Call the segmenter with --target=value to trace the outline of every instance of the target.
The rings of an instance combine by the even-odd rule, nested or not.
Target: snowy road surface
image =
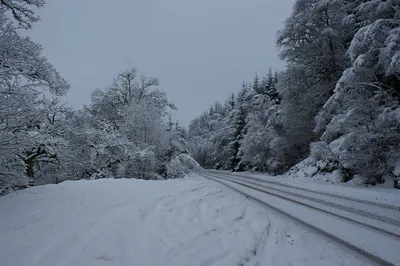
[[[72,181],[56,185],[39,186],[8,195],[0,198],[0,266],[59,266],[130,265],[169,265],[173,266],[186,265],[277,265],[281,266],[324,265],[375,265],[352,252],[302,227],[222,185],[199,176],[191,176],[184,179],[161,181],[120,180]]]
[[[227,185],[261,202],[270,208],[305,226],[362,255],[369,258],[380,265],[400,265],[400,255],[398,251],[400,246],[400,205],[393,201],[387,199],[393,195],[383,195],[382,191],[370,190],[370,194],[380,194],[380,200],[370,201],[359,198],[356,194],[359,190],[354,187],[351,196],[337,195],[331,187],[330,193],[320,191],[317,184],[312,189],[294,185],[272,179],[265,175],[263,179],[255,177],[250,174],[236,174],[214,171],[208,171],[207,176],[212,179]]]

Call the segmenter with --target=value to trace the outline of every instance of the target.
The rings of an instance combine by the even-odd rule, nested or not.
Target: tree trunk
[[[28,186],[33,186],[34,184],[34,160],[28,160],[26,163],[26,172],[28,179]]]

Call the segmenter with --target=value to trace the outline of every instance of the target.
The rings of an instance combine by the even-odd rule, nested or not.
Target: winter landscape
[[[82,0],[82,6],[69,2],[37,0],[0,0],[0,266],[195,265],[276,265],[280,266],[337,265],[400,265],[400,0],[294,0],[279,4],[270,0],[203,2],[173,0],[170,5],[155,1],[122,1],[118,7],[102,5],[93,0]],[[236,55],[245,51],[260,54],[268,51],[253,49],[262,40],[276,59],[258,61],[252,57],[247,61]],[[150,63],[156,72],[186,71],[179,76],[169,77],[163,90],[163,80],[146,74]],[[268,29],[268,42],[261,37],[239,36],[254,26],[256,30]],[[71,22],[70,31],[84,34],[79,38],[54,40],[72,34],[62,31],[66,25],[63,21]],[[120,54],[123,64],[116,64],[116,55],[136,48],[141,48],[131,63],[130,54]],[[136,45],[131,46],[125,27],[131,27],[134,21],[141,23],[130,29]],[[150,28],[161,35],[158,43],[149,32]],[[97,67],[97,72],[89,72],[85,64]],[[237,83],[235,88],[229,88],[228,79]],[[114,73],[107,73],[117,65],[122,68]],[[213,56],[214,52],[225,53],[223,57]],[[137,61],[147,66],[143,72]],[[280,21],[271,18],[275,12]],[[232,42],[232,36],[243,42]],[[99,35],[89,35],[99,29]],[[234,68],[246,62],[246,67]]]

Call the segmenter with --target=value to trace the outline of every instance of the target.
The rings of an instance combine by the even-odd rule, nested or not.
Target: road
[[[237,191],[257,201],[273,211],[278,213],[341,246],[370,260],[379,265],[400,265],[400,207],[380,202],[357,199],[351,196],[339,195],[331,193],[325,193],[314,190],[250,176],[246,175],[231,174],[226,172],[209,171],[204,175],[208,178],[228,186]]]

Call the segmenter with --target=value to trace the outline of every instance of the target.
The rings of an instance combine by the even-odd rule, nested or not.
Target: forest
[[[285,69],[276,73],[270,69],[264,76],[257,76],[250,82],[244,82],[238,94],[232,94],[224,103],[216,102],[206,111],[191,121],[188,132],[188,147],[195,160],[205,168],[238,171],[258,171],[276,175],[285,173],[297,165],[297,169],[311,164],[321,173],[339,172],[342,180],[346,182],[359,175],[365,184],[383,183],[386,178],[394,179],[394,186],[400,188],[400,14],[400,0],[297,0],[291,15],[277,34],[276,43],[280,58],[286,64]]]
[[[286,63],[283,70],[275,71],[273,66],[263,75],[256,75],[252,81],[243,83],[239,92],[230,96],[225,102],[216,102],[205,112],[192,120],[187,130],[171,117],[176,107],[159,88],[158,78],[144,76],[134,67],[122,71],[101,89],[94,89],[91,95],[91,103],[78,110],[61,103],[60,98],[68,92],[70,85],[43,54],[43,47],[24,35],[40,19],[34,12],[45,4],[45,0],[0,0],[0,194],[29,186],[61,182],[65,180],[132,177],[142,179],[164,179],[184,176],[188,169],[198,167],[196,161],[204,168],[238,171],[256,171],[279,175],[294,169],[312,165],[321,173],[339,172],[344,183],[359,175],[367,185],[381,183],[388,178],[393,179],[395,188],[400,186],[400,0],[297,0],[290,16],[277,34],[276,43],[280,58]]]
[[[44,0],[0,0],[0,195],[9,191],[35,185],[61,182],[66,180],[91,179],[106,177],[133,177],[143,179],[159,179],[179,177],[183,176],[188,167],[196,167],[196,163],[187,155],[186,142],[186,130],[171,119],[171,114],[177,107],[168,100],[166,93],[158,89],[159,82],[157,78],[142,76],[135,67],[121,72],[102,89],[93,90],[91,103],[80,110],[75,110],[61,103],[59,97],[65,95],[70,87],[68,83],[42,53],[42,46],[22,35],[23,31],[29,30],[38,19],[33,10],[44,5]]]
[[[176,1],[24,0],[0,0],[0,266],[199,265],[246,265],[313,266],[400,265],[400,0],[274,0]]]

